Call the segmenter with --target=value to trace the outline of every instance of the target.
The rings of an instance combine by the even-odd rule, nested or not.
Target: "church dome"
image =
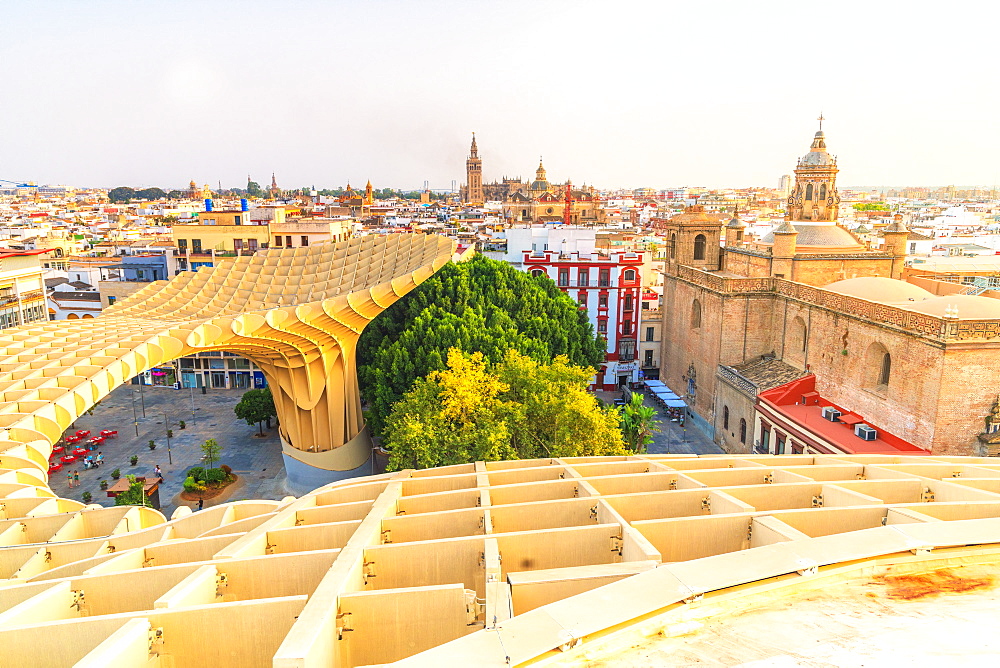
[[[833,282],[823,287],[826,290],[871,301],[886,303],[902,303],[921,302],[935,298],[934,294],[913,284],[900,280],[882,277],[859,277]]]
[[[799,167],[832,167],[836,165],[836,159],[827,152],[824,133],[820,130],[816,134],[812,143],[810,152],[808,153],[799,160]]]
[[[794,221],[794,226],[798,234],[796,241],[797,249],[813,248],[821,252],[854,251],[863,251],[868,250],[848,230],[835,224],[812,224],[807,221]],[[775,230],[773,229],[761,239],[761,243],[768,244],[773,244]]]
[[[940,317],[944,317],[950,315],[960,320],[965,319],[1000,319],[1000,299],[988,297],[968,295],[951,295],[947,296],[934,297],[918,303],[904,305],[906,309]]]

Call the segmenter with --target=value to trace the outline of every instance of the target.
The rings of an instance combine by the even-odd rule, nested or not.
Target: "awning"
[[[665,401],[665,405],[669,408],[683,408],[688,406],[684,401],[678,399],[676,400],[669,400]]]

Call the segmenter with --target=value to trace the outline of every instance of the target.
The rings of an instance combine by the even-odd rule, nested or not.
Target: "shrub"
[[[205,482],[208,483],[216,484],[224,482],[228,479],[228,475],[222,470],[213,468],[206,471],[205,474]]]
[[[110,474],[113,479],[117,480],[121,477],[120,469],[116,468]]]
[[[92,496],[91,492],[87,491],[85,491],[82,495],[82,499],[85,504],[90,504],[92,500]]]
[[[179,423],[179,428],[182,430],[186,428],[186,424],[184,420],[180,420]]]
[[[100,483],[100,487],[102,490],[106,490],[108,488],[109,484],[106,480],[101,480]]]
[[[171,429],[167,429],[166,432],[167,438],[173,438],[173,430]]]
[[[156,448],[156,444],[154,440],[149,440],[148,442],[148,446],[151,451],[155,450]],[[134,461],[132,465],[135,465]]]
[[[205,487],[202,483],[189,476],[184,480],[183,485],[184,490],[188,492],[195,492],[204,491]]]
[[[230,466],[224,464],[219,467],[219,468],[226,473],[227,477],[232,475],[232,470]]]
[[[136,466],[138,462],[138,455],[132,455],[130,459],[130,460],[132,466]]]
[[[189,477],[199,481],[203,481],[206,479],[205,468],[200,466],[196,466],[188,470],[187,475]]]

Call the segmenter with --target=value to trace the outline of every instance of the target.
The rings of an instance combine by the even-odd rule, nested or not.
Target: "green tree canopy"
[[[133,188],[127,187],[117,187],[108,192],[108,196],[110,203],[126,203],[135,198],[136,196],[136,192]]]
[[[271,392],[269,388],[249,390],[243,394],[240,401],[233,409],[238,419],[245,420],[249,426],[256,424],[260,427],[260,434],[263,435],[262,423],[277,415]]]
[[[889,207],[883,202],[870,202],[866,203],[858,203],[853,205],[853,209],[857,211],[888,211]]]
[[[653,434],[660,432],[659,421],[655,420],[656,413],[655,409],[644,405],[644,395],[633,393],[629,401],[621,410],[621,420],[623,436],[627,447],[637,453],[643,453],[648,445],[653,442]]]
[[[115,497],[115,506],[121,506],[125,505],[148,506],[149,504],[144,489],[144,482],[137,479],[135,475],[130,474],[125,476],[129,483],[129,489],[119,494]]]
[[[453,347],[447,353],[446,367],[419,379],[394,407],[384,429],[385,444],[390,449],[389,470],[442,466],[484,460],[626,454],[617,410],[601,408],[593,396],[585,392],[592,370],[571,365],[564,356],[559,356],[550,364],[540,363],[514,350],[507,351],[500,363],[491,366],[482,352],[467,354]]]
[[[604,340],[596,337],[585,313],[546,276],[533,277],[502,262],[475,255],[469,262],[449,264],[387,310],[367,326],[358,343],[359,380],[363,397],[369,405],[368,423],[375,434],[381,432],[394,403],[419,379],[431,372],[444,369],[448,350],[453,347],[466,352],[481,352],[489,363],[501,362],[508,350],[514,350],[544,364],[563,354],[571,365],[590,368],[590,375],[606,357]]]
[[[221,453],[221,447],[215,439],[209,439],[200,446],[203,453],[202,459],[210,468],[214,467],[214,463],[218,461]]]

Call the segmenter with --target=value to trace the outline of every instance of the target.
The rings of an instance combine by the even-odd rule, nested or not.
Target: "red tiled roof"
[[[881,428],[859,415],[822,397],[815,390],[815,375],[809,375],[802,378],[760,393],[758,397],[762,414],[767,418],[782,418],[785,424],[778,425],[781,430],[791,427],[800,432],[799,436],[807,436],[818,442],[832,445],[840,451],[850,454],[896,454],[927,455],[931,453]],[[875,440],[867,441],[855,435],[854,426],[863,422],[877,430],[878,435]],[[822,407],[831,406],[842,413],[839,422],[832,422],[822,417]],[[804,395],[809,395],[806,404],[800,403]]]
[[[0,249],[0,260],[7,257],[24,256],[37,255],[49,252],[53,249],[23,250]]]

